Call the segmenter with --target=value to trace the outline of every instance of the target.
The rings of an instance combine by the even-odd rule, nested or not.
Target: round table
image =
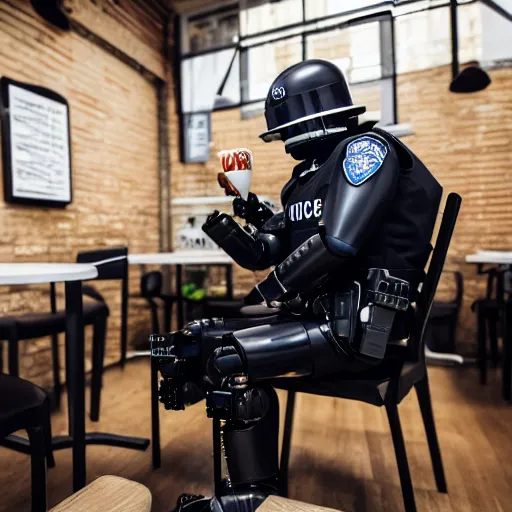
[[[41,263],[2,263],[0,266],[0,285],[10,285],[39,284],[57,282],[68,282],[95,279],[98,275],[98,270],[93,264]]]
[[[53,449],[72,448],[73,468],[73,491],[76,492],[86,485],[86,444],[103,444],[145,450],[149,444],[149,440],[104,433],[85,433],[85,366],[83,305],[82,298],[82,281],[96,278],[99,274],[94,264],[63,263],[0,263],[0,285],[20,285],[65,283],[66,343],[66,359],[69,370],[68,395],[68,436],[55,436],[52,440]],[[26,451],[29,447],[27,439],[12,437],[8,444],[15,449]]]

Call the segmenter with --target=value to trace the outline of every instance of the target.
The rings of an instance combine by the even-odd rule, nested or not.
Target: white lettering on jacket
[[[309,219],[312,217],[318,218],[322,216],[322,203],[321,199],[315,199],[313,202],[308,200],[300,202],[294,203],[288,206],[288,216],[291,221],[295,222],[300,221],[304,218]]]

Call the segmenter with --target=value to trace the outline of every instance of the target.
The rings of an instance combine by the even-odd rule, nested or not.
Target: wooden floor
[[[400,406],[402,421],[419,511],[512,511],[512,407],[503,403],[499,396],[499,374],[491,374],[487,387],[479,387],[475,369],[431,368],[430,373],[434,409],[450,494],[438,494],[435,487],[426,440],[415,394],[409,395]],[[290,497],[346,511],[402,511],[401,493],[389,429],[384,409],[348,401],[302,395],[298,399],[290,471]],[[92,446],[88,448],[88,482],[104,474],[118,475],[144,483],[153,493],[154,512],[171,510],[178,495],[184,491],[210,494],[212,473],[211,424],[205,415],[204,404],[199,403],[183,412],[162,412],[163,465],[159,471],[151,470],[150,452],[137,452],[111,447]],[[146,359],[130,363],[124,371],[113,369],[106,373],[101,422],[89,425],[89,429],[144,436],[150,434],[149,363]],[[28,456],[0,448],[0,511],[29,511],[30,483],[30,465]],[[71,493],[71,451],[64,450],[56,453],[57,466],[48,473],[49,505],[53,506]],[[51,418],[55,433],[66,433],[66,414],[65,410]]]

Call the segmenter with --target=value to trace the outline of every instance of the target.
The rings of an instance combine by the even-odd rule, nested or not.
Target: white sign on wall
[[[1,89],[2,95],[2,137],[4,184],[5,200],[12,203],[37,204],[49,206],[64,206],[70,203],[72,198],[71,187],[71,167],[69,121],[69,108],[65,99],[52,91],[2,78]]]
[[[182,158],[183,162],[207,162],[210,157],[211,120],[211,112],[200,112],[202,113],[183,114],[182,121],[182,129],[183,145]]]

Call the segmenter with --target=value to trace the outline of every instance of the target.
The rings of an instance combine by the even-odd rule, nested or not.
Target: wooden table
[[[55,436],[52,440],[53,449],[71,448],[73,461],[73,492],[77,491],[84,487],[86,482],[86,444],[104,444],[144,450],[149,446],[149,440],[104,433],[85,433],[85,365],[83,305],[82,298],[82,281],[97,278],[98,270],[93,264],[61,263],[10,263],[0,265],[0,285],[23,285],[65,282],[66,342],[66,361],[69,369],[68,396],[68,436]],[[17,450],[29,453],[30,447],[28,440],[14,436],[10,436],[2,443]]]
[[[194,250],[181,250],[173,252],[164,253],[128,254],[128,261],[130,264],[143,265],[171,265],[176,266],[176,277],[175,284],[177,301],[178,329],[182,328],[184,324],[184,314],[182,288],[182,274],[183,266],[192,265],[225,266],[226,270],[226,284],[227,292],[226,296],[229,300],[233,298],[233,289],[232,266],[234,262],[226,253],[221,250],[205,250],[198,249]],[[169,324],[171,318],[167,318],[165,324]],[[169,325],[165,325],[165,329],[170,330]]]
[[[305,503],[276,496],[269,496],[258,509],[258,512],[341,512],[333,509]]]
[[[49,512],[150,512],[151,508],[152,499],[150,491],[143,485],[120,477],[107,475],[101,477],[94,481],[53,508]]]

